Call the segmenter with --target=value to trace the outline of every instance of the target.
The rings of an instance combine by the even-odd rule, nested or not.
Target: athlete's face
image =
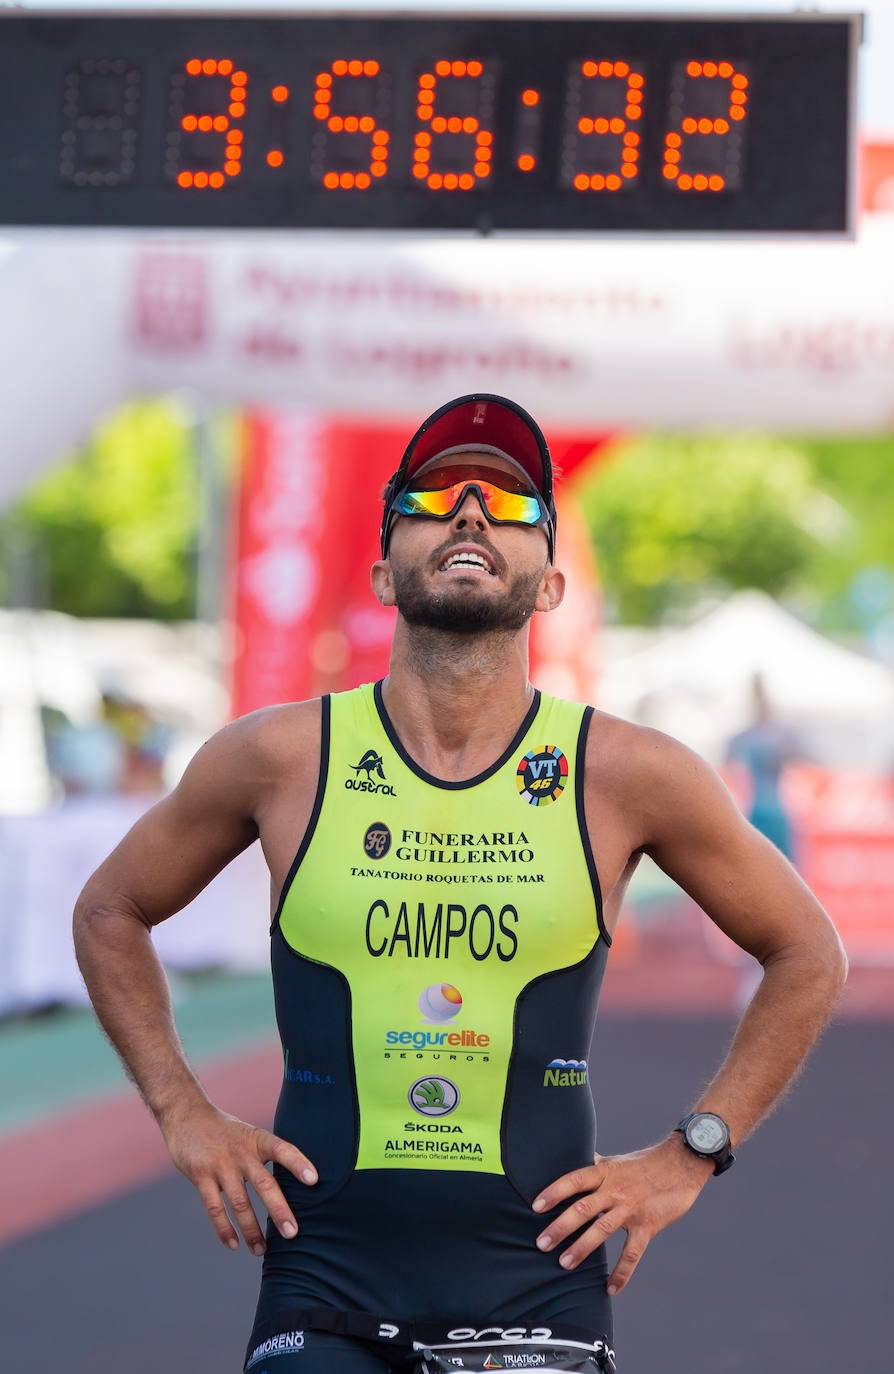
[[[525,625],[535,610],[549,610],[560,603],[564,586],[564,576],[549,563],[547,537],[542,529],[521,525],[491,522],[474,492],[470,491],[448,521],[415,516],[398,517],[392,529],[388,557],[373,566],[373,589],[383,604],[396,606],[407,624],[460,633],[477,633],[492,630],[517,631]],[[485,465],[491,470],[517,474],[512,464],[496,455],[488,455]],[[455,455],[459,466],[481,459],[478,454]]]

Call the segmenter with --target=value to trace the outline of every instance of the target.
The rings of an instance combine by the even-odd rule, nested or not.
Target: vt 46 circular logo
[[[554,801],[561,795],[567,779],[568,765],[566,756],[557,746],[545,745],[528,752],[522,757],[517,766],[516,775],[517,788],[522,800],[533,806],[545,805]]]

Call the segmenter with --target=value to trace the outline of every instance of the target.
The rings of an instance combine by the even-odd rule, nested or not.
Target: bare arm
[[[763,981],[743,1016],[727,1056],[693,1109],[714,1111],[728,1122],[734,1146],[742,1142],[766,1115],[792,1081],[831,1014],[846,976],[846,961],[839,938],[825,912],[783,856],[742,817],[720,779],[696,754],[656,731],[640,732],[628,770],[629,789],[622,801],[640,847],[694,898],[722,930],[763,964]],[[550,1250],[587,1224],[559,1261],[571,1269],[614,1231],[625,1228],[628,1238],[609,1281],[609,1291],[621,1291],[653,1236],[689,1209],[714,1167],[688,1150],[673,1130],[661,1144],[626,1156],[596,1158],[593,1166],[558,1179],[533,1204],[542,1212],[581,1194],[538,1238],[539,1247]]]
[[[312,1164],[293,1145],[218,1111],[207,1098],[183,1051],[175,1026],[167,980],[151,938],[152,928],[184,907],[226,865],[258,837],[260,820],[270,807],[278,779],[274,748],[278,724],[261,713],[223,729],[198,752],[177,788],[142,817],[89,880],[76,904],[73,926],[77,959],[99,1020],[157,1120],[175,1164],[195,1183],[220,1239],[232,1249],[238,1246],[237,1234],[227,1214],[226,1201],[253,1252],[263,1254],[264,1240],[244,1184],[250,1180],[284,1236],[297,1233],[294,1216],[265,1165],[273,1158],[308,1184],[317,1181]],[[302,718],[307,736],[304,756],[313,760],[318,752],[319,715],[311,703]]]

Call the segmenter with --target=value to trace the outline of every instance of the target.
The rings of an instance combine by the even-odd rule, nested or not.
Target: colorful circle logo
[[[425,988],[418,1000],[419,1009],[424,1019],[430,1022],[442,1024],[453,1020],[462,1008],[463,1000],[459,991],[455,986],[445,983],[436,983]]]
[[[408,1093],[408,1099],[414,1110],[427,1117],[441,1117],[450,1113],[459,1105],[460,1093],[455,1084],[446,1078],[432,1076],[415,1080]]]
[[[545,745],[530,751],[522,757],[517,766],[516,775],[517,788],[522,800],[533,806],[545,805],[554,801],[562,794],[568,775],[568,763],[565,754],[556,746]]]

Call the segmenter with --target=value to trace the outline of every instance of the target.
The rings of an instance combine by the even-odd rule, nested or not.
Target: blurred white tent
[[[804,755],[817,763],[888,771],[894,764],[894,670],[825,639],[760,591],[742,591],[688,627],[663,631],[652,637],[615,631],[607,635],[607,660],[599,682],[598,701],[603,709],[660,728],[686,741],[715,763],[722,761],[728,738],[749,723],[753,677],[760,673],[774,716],[795,728]]]
[[[150,621],[80,620],[57,612],[0,611],[0,752],[5,764],[0,776],[0,815],[36,812],[50,803],[54,796],[40,715],[44,708],[52,709],[83,730],[100,720],[103,694],[140,703],[175,732],[175,741],[166,763],[166,781],[175,782],[193,751],[226,720],[228,706],[222,658],[226,636],[218,627],[194,623],[171,625]]]

